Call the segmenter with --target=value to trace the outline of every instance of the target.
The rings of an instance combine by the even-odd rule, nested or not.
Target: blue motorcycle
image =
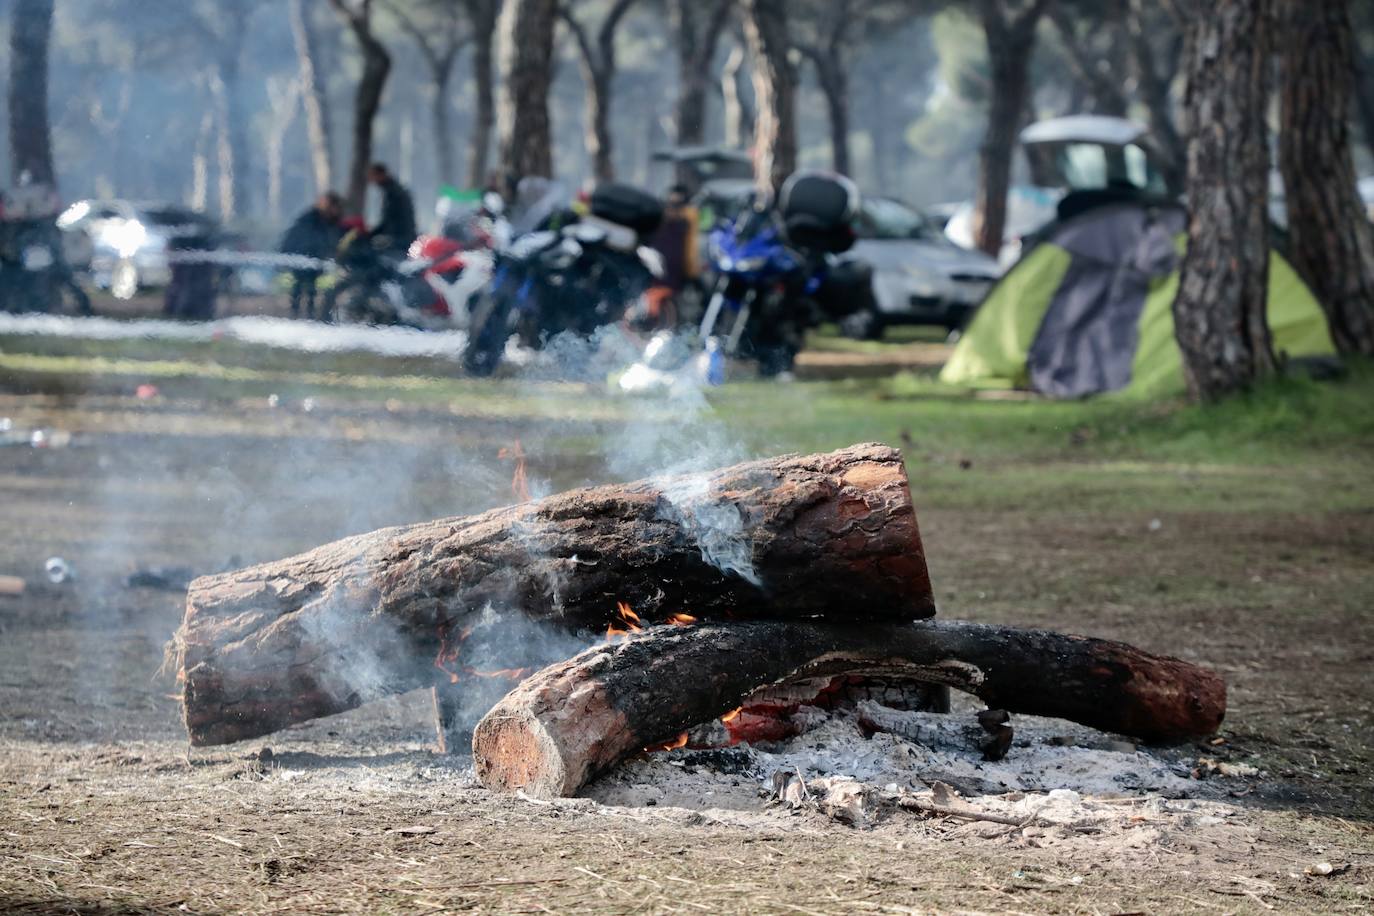
[[[838,317],[864,306],[871,294],[871,270],[860,261],[835,262],[832,256],[849,249],[853,242],[851,223],[859,205],[858,191],[842,176],[805,172],[793,176],[783,186],[777,207],[756,207],[745,211],[736,221],[716,227],[708,238],[708,257],[717,279],[698,332],[707,353],[706,380],[714,385],[723,382],[726,358],[754,358],[761,374],[767,378],[791,371],[808,329],[817,325],[825,316]]]

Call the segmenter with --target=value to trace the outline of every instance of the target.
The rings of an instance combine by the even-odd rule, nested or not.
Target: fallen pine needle
[[[209,837],[215,840],[240,849],[244,848],[243,844],[230,838],[214,834],[208,834]]]

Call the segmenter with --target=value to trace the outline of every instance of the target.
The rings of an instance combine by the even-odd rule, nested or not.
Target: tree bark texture
[[[955,621],[860,627],[822,623],[770,621],[684,627],[656,627],[618,643],[590,648],[525,680],[489,711],[474,730],[473,753],[478,778],[489,788],[548,797],[567,796],[630,755],[672,741],[693,726],[737,710],[758,686],[847,673],[906,678],[951,686],[976,695],[994,709],[1061,718],[1155,742],[1174,742],[1214,734],[1225,713],[1225,685],[1217,674],[1176,659],[1153,655],[1124,644],[1040,631],[988,626]]]
[[[552,177],[551,128],[549,110],[549,93],[553,72],[553,43],[558,0],[510,0],[502,6],[499,23],[503,62],[503,78],[498,116],[501,164],[508,170],[512,185],[523,176]]]
[[[498,0],[465,0],[473,38],[473,54],[472,59],[475,109],[470,140],[468,164],[468,185],[473,188],[486,187],[490,150],[495,122],[494,52],[493,48],[498,14]]]
[[[489,672],[567,658],[576,648],[548,658],[520,656],[520,645],[498,645],[481,660],[467,655],[466,632],[494,616],[526,626],[531,621],[549,625],[512,643],[535,645],[543,632],[599,633],[641,617],[646,625],[683,612],[705,621],[766,616],[800,619],[836,615],[855,620],[907,621],[934,614],[934,603],[901,455],[886,446],[862,445],[827,454],[749,462],[714,472],[585,489],[472,517],[449,519],[353,537],[289,559],[194,581],[189,589],[186,616],[172,646],[182,682],[184,715],[193,745],[239,741],[434,681],[437,666],[458,675],[454,664]]]
[[[745,0],[745,30],[752,62],[756,109],[754,132],[755,176],[760,187],[776,192],[797,167],[798,145],[796,114],[796,74],[789,58],[791,47],[787,21],[787,5],[785,0]]]
[[[353,212],[362,213],[365,207],[368,169],[373,160],[373,138],[375,122],[392,64],[390,55],[373,32],[371,15],[372,9],[371,0],[359,0],[352,6],[345,0],[329,0],[359,43],[363,66],[355,95],[352,149],[348,177],[347,202]]]
[[[724,143],[727,148],[741,149],[751,142],[755,117],[742,90],[743,84],[742,73],[745,61],[745,50],[743,44],[736,44],[727,57],[722,69],[720,81],[723,103]]]
[[[312,171],[316,193],[323,193],[333,189],[333,151],[330,106],[325,84],[320,74],[318,42],[311,16],[311,0],[290,0],[290,11],[294,43],[298,61],[303,106],[305,111]]]
[[[1359,200],[1347,117],[1353,88],[1354,42],[1347,2],[1340,0],[1317,4],[1283,0],[1281,121],[1279,153],[1286,195],[1290,261],[1323,306],[1334,343],[1342,353],[1374,355],[1374,230]]]
[[[669,0],[670,28],[675,40],[678,63],[678,91],[675,106],[675,141],[679,146],[698,145],[705,142],[707,94],[711,81],[711,70],[721,35],[734,5],[732,0],[716,0],[712,3],[704,3],[700,0]]]
[[[1030,0],[1023,6],[1016,6],[1012,0],[980,0],[978,5],[988,49],[990,74],[990,93],[987,129],[979,151],[978,188],[975,199],[974,235],[977,248],[996,258],[1001,249],[1005,232],[1007,197],[1009,191],[1014,150],[1022,119],[1030,100],[1029,70],[1038,22],[1048,6],[1048,0]]]
[[[56,179],[52,151],[49,112],[49,52],[53,15],[53,0],[15,0],[10,13],[11,22],[8,101],[10,151],[12,179],[16,184],[26,171],[31,179],[55,187]]]
[[[1272,0],[1217,0],[1206,15],[1191,16],[1185,115],[1188,137],[1187,187],[1190,210],[1187,251],[1182,263],[1178,294],[1173,304],[1175,330],[1189,392],[1196,399],[1211,400],[1244,389],[1275,368],[1266,313],[1269,253],[1268,190],[1269,161],[1265,117],[1273,15]]]

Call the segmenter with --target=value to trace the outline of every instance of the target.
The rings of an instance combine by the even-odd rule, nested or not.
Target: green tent
[[[1171,305],[1177,289],[1186,215],[1176,204],[1124,201],[1102,205],[1048,227],[1041,240],[992,288],[939,376],[946,383],[974,386],[1028,388],[1052,397],[1071,398],[1116,391],[1145,396],[1168,395],[1184,389],[1180,354],[1175,340]],[[1271,256],[1268,313],[1275,350],[1294,357],[1333,355],[1334,349],[1321,308],[1290,265],[1276,251]]]

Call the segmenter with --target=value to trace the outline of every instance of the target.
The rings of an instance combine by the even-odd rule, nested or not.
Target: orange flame
[[[449,638],[450,625],[446,623],[440,623],[437,628],[440,639],[440,646],[434,662],[435,667],[449,675],[450,682],[456,684],[460,679],[458,672],[449,666],[457,661],[461,645],[471,633],[471,627],[464,628],[459,634],[456,642],[450,643]]]
[[[742,707],[738,707],[733,710],[721,716],[720,721],[725,724],[728,724],[738,718],[742,711]]]
[[[625,623],[625,628],[618,627],[614,621],[607,627],[606,640],[610,641],[616,638],[626,636],[630,633],[642,630],[641,619],[623,600],[617,604],[617,613],[621,622]]]
[[[645,752],[649,753],[672,750],[684,747],[688,743],[689,737],[688,732],[684,731],[674,739],[663,744],[645,748]]]
[[[667,618],[667,622],[676,626],[690,626],[696,623],[698,619],[695,616],[684,613],[675,613]]]
[[[520,440],[516,439],[511,446],[501,448],[498,452],[498,460],[513,460],[515,464],[511,486],[513,494],[519,502],[528,502],[531,498],[527,480],[526,465],[526,455],[523,450]]]
[[[524,679],[533,668],[528,667],[500,669],[485,671],[465,666],[463,670],[466,674],[481,678],[498,678],[518,681]]]

